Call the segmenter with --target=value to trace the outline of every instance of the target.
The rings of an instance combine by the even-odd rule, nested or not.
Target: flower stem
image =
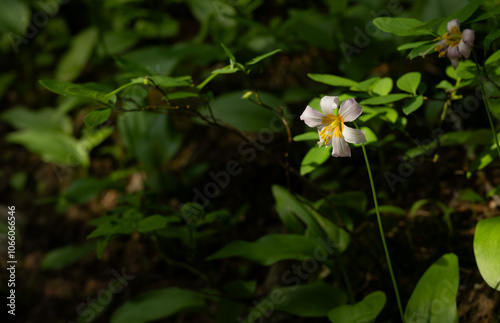
[[[385,239],[381,218],[378,206],[378,202],[370,165],[366,151],[365,145],[363,144],[361,145],[363,152],[364,156],[369,177],[373,198],[379,229],[388,266],[395,293],[399,310],[401,317],[403,323],[405,322],[404,317],[403,310],[396,281],[392,267],[390,257]]]

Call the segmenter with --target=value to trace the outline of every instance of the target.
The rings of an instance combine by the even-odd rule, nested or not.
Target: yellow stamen
[[[442,37],[450,47],[454,47],[457,46],[462,38],[462,33],[458,27],[454,26],[453,26],[450,31],[450,32],[445,33]]]
[[[343,130],[344,124],[344,120],[340,114],[336,116],[334,115],[327,115],[322,118],[322,123],[326,125],[320,132],[321,143],[325,143],[327,145],[330,143],[332,136],[336,138],[341,138]]]

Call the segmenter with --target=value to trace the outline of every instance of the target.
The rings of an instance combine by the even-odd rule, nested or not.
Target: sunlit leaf
[[[438,259],[422,276],[418,282],[408,302],[405,312],[405,321],[408,323],[424,322],[429,323],[438,323],[447,322],[454,323],[458,322],[458,314],[456,302],[456,298],[458,290],[459,276],[458,258],[454,253],[449,253]]]
[[[500,217],[493,218],[489,218],[480,220],[476,227],[474,237],[474,255],[481,275],[490,287],[500,291]]]
[[[364,105],[383,105],[389,103],[390,103],[404,99],[410,97],[410,95],[409,94],[399,93],[393,93],[395,94],[390,94],[382,96],[376,97],[374,97],[360,101],[359,104]]]
[[[422,95],[419,95],[419,96],[412,98],[408,99],[405,103],[402,108],[403,113],[406,115],[408,115],[420,108],[423,104],[424,99]]]
[[[306,141],[313,140],[318,141],[319,137],[317,132],[308,132],[301,134],[294,137],[293,138],[294,141]]]
[[[412,94],[416,96],[416,91],[420,83],[421,78],[421,74],[418,72],[409,72],[400,77],[397,81],[397,86],[399,89]]]
[[[381,96],[385,96],[389,94],[391,91],[393,87],[393,81],[392,79],[388,77],[384,77],[378,81],[372,89],[373,93],[377,94]]]
[[[7,135],[6,140],[9,142],[21,144],[27,148],[28,150],[41,156],[42,160],[46,162],[54,162],[59,164],[73,167],[82,166],[89,166],[90,160],[87,151],[79,145],[78,141],[73,137],[60,131],[47,129],[27,129],[20,131],[14,132]]]
[[[316,147],[312,147],[304,157],[301,164],[300,171],[301,175],[305,175],[311,172],[326,161],[331,155],[331,146],[325,147],[320,147],[314,146]]]

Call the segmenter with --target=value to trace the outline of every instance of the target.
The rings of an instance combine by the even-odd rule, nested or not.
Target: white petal
[[[452,64],[452,66],[454,69],[455,70],[457,69],[459,62],[458,58],[450,58],[450,60]]]
[[[462,34],[462,39],[467,45],[472,46],[473,46],[474,41],[475,37],[475,33],[474,30],[469,29],[465,29]]]
[[[322,110],[325,115],[332,115],[334,110],[338,108],[339,100],[337,96],[325,96],[320,100],[320,105]]]
[[[356,102],[354,98],[352,98],[342,102],[342,103],[339,110],[339,113],[344,120],[345,122],[349,122],[353,121],[358,118],[361,113],[362,113],[362,109],[360,105]]]
[[[322,125],[322,122],[324,115],[322,114],[318,111],[314,109],[309,106],[308,105],[300,117],[300,119],[304,121],[309,127],[317,127]]]
[[[350,148],[346,141],[343,138],[333,137],[331,142],[332,144],[332,156],[335,157],[351,157],[351,153]]]
[[[472,47],[468,45],[462,40],[460,40],[460,41],[457,47],[458,47],[458,50],[465,58],[469,58],[472,48]]]
[[[361,144],[366,142],[365,132],[362,130],[355,129],[344,125],[343,134],[345,140],[350,143]]]
[[[451,47],[447,50],[446,54],[447,56],[450,60],[455,59],[462,57],[462,55],[460,51],[459,50],[458,46],[454,46],[456,47]]]
[[[460,29],[460,24],[458,19],[454,19],[450,21],[447,24],[447,31],[450,32],[453,27],[458,27],[456,28]]]

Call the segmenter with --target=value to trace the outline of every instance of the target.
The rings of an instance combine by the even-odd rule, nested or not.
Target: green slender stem
[[[366,151],[365,145],[362,143],[362,148],[370,181],[373,198],[378,224],[379,229],[388,266],[391,278],[396,296],[398,306],[401,317],[403,323],[405,322],[404,317],[403,310],[396,281],[391,262],[390,257],[385,239],[381,218],[378,206],[378,202],[370,165]]]
[[[483,82],[481,80],[480,69],[478,61],[476,54],[474,50],[472,50],[477,71],[480,84],[481,92],[485,106],[485,107],[489,121],[493,136],[494,137],[497,150],[499,156],[500,158],[500,146],[498,138],[493,121],[487,98],[485,94]],[[486,71],[484,68],[484,73],[487,80],[488,78]]]

